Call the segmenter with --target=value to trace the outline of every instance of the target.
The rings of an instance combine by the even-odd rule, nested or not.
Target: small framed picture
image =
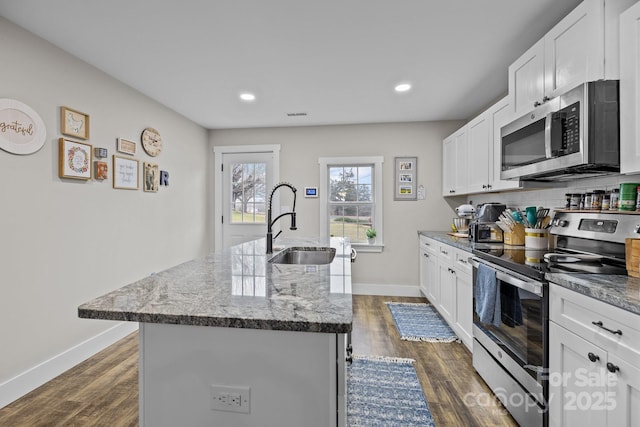
[[[146,192],[157,192],[159,187],[160,177],[159,167],[158,164],[152,163],[144,162],[143,171],[144,169],[144,183],[143,190]]]
[[[136,159],[114,155],[113,156],[113,188],[122,189],[137,190],[139,187],[139,161]]]
[[[123,153],[127,154],[134,155],[136,154],[137,146],[136,142],[126,139],[122,138],[118,138],[117,143],[117,151]]]
[[[85,140],[89,139],[90,119],[89,115],[69,108],[62,105],[61,110],[61,133],[70,136]]]
[[[108,179],[108,163],[103,161],[96,161],[95,164],[95,179],[98,180],[104,180]]]
[[[417,157],[395,157],[395,185],[394,200],[417,200]]]
[[[92,175],[91,171],[92,157],[92,147],[90,144],[68,140],[60,137],[59,142],[59,176],[62,178],[67,178],[85,180],[91,179]]]

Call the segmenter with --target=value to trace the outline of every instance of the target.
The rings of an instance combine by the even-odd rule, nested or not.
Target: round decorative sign
[[[46,129],[43,121],[39,115],[31,108],[25,104],[16,100],[4,98],[0,100],[0,148],[8,152],[15,154],[31,154],[36,152],[43,146],[46,139]]]
[[[160,154],[162,150],[163,146],[161,137],[159,133],[156,129],[152,128],[147,128],[142,132],[141,139],[142,145],[147,154],[154,157]]]

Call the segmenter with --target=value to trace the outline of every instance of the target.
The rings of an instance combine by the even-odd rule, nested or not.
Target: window
[[[232,163],[231,184],[232,188],[230,193],[231,197],[231,223],[265,223],[266,209],[266,163]]]
[[[325,235],[349,237],[353,246],[359,247],[360,250],[381,251],[383,246],[382,217],[382,167],[383,157],[368,157],[320,158],[322,188],[320,192],[321,210],[321,234]],[[375,243],[369,244],[365,233],[368,228],[375,228],[377,232]]]

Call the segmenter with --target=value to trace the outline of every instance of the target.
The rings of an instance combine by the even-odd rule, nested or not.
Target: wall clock
[[[148,155],[154,157],[160,154],[163,146],[161,137],[159,133],[156,129],[152,128],[146,128],[142,133],[141,137],[141,141],[143,148]]]

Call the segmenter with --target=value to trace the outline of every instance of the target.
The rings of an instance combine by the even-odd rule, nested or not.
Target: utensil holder
[[[549,243],[549,234],[547,229],[543,229],[525,228],[525,247],[532,249],[548,249]]]
[[[512,246],[520,246],[525,245],[525,227],[521,224],[515,224],[511,232],[504,232],[504,244]]]

